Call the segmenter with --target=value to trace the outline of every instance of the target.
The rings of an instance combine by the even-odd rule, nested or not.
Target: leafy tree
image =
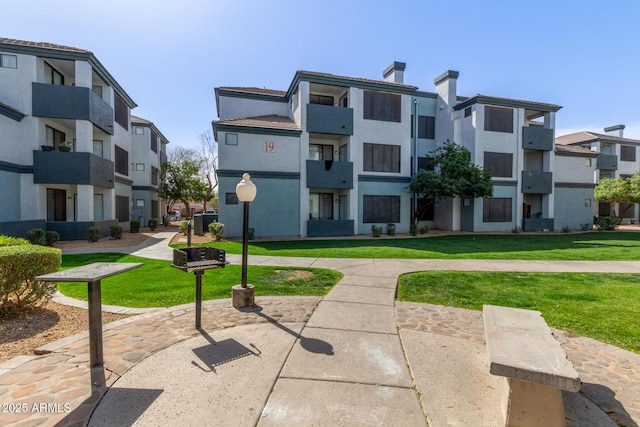
[[[434,170],[421,169],[413,178],[409,186],[409,191],[419,197],[424,197],[429,199],[438,200],[457,197],[491,197],[493,193],[490,171],[486,171],[471,163],[471,156],[469,151],[464,147],[451,142],[447,140],[444,144],[435,151],[433,155],[427,157],[427,162],[433,166]]]
[[[200,147],[201,156],[200,173],[205,182],[205,187],[204,192],[199,200],[203,200],[204,210],[207,210],[207,203],[212,202],[217,209],[214,202],[218,200],[217,199],[215,191],[218,185],[217,169],[218,161],[218,155],[217,144],[211,131],[209,130],[198,136]]]
[[[160,183],[158,191],[161,198],[165,199],[169,208],[173,207],[176,202],[180,201],[185,205],[187,216],[190,214],[190,201],[197,200],[201,200],[206,191],[206,186],[200,175],[201,158],[197,152],[180,147],[168,154],[168,161],[161,166],[161,172]]]
[[[594,195],[595,199],[601,202],[610,204],[610,210],[615,218],[617,216],[615,210],[615,203],[627,203],[631,204],[624,210],[631,208],[636,203],[640,203],[640,173],[637,173],[628,178],[621,177],[617,178],[602,178],[594,190]],[[621,216],[625,212],[620,212]]]

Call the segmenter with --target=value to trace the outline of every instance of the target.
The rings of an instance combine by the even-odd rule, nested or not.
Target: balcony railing
[[[596,165],[597,169],[608,170],[618,170],[618,158],[616,155],[604,154],[599,154],[596,160]]]
[[[307,188],[321,188],[344,189],[349,189],[353,188],[353,163],[340,161],[322,161],[306,160],[307,174]]]
[[[522,148],[529,150],[552,151],[554,147],[553,129],[549,129],[535,126],[533,127],[522,127]]]
[[[522,171],[522,193],[533,194],[547,194],[552,193],[552,172],[526,171]]]
[[[522,230],[528,232],[549,230],[547,231],[554,231],[554,218],[523,218],[523,223]]]
[[[342,135],[353,135],[353,108],[338,107],[316,104],[307,104],[307,132],[314,133]]]
[[[84,152],[33,151],[34,184],[63,184],[92,185],[107,188],[114,188],[114,162],[104,159],[92,153]]]
[[[307,220],[307,237],[325,237],[348,236],[354,235],[354,220]]]
[[[80,120],[88,120],[108,134],[113,135],[113,108],[89,88],[72,86],[37,83],[32,83],[32,92],[33,116]]]

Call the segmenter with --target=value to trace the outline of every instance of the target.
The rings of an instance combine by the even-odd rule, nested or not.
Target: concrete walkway
[[[2,414],[0,424],[49,425],[173,425],[290,426],[311,425],[344,426],[360,425],[435,426],[463,425],[492,426],[501,425],[500,402],[501,379],[488,373],[480,312],[423,304],[395,302],[397,276],[407,272],[434,269],[517,271],[640,272],[639,262],[560,262],[337,259],[273,257],[249,257],[251,264],[334,268],[345,275],[326,297],[258,297],[256,309],[235,310],[228,300],[206,301],[203,308],[202,330],[194,330],[194,304],[152,311],[105,325],[104,332],[105,368],[89,370],[87,333],[64,339],[47,347],[43,356],[17,358],[0,366],[0,403],[26,405],[27,411]],[[579,393],[565,393],[567,425],[576,426],[638,425],[640,418],[640,355],[557,330],[557,337],[585,383]],[[134,255],[170,260],[171,250],[165,245],[170,236],[158,240],[158,244],[131,248]],[[215,277],[204,275],[204,285]],[[230,262],[239,262],[239,257],[230,255]]]

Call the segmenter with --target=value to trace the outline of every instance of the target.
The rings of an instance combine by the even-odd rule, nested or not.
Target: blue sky
[[[0,37],[64,44],[92,51],[139,106],[131,113],[153,121],[174,146],[192,146],[216,117],[214,88],[218,86],[254,86],[286,90],[297,70],[321,71],[339,75],[381,79],[382,70],[393,61],[406,62],[405,83],[419,86],[420,90],[433,91],[433,79],[447,69],[459,71],[458,94],[464,95],[482,94],[558,104],[563,106],[556,118],[557,136],[580,130],[602,131],[604,127],[624,123],[626,136],[640,139],[640,109],[636,106],[640,95],[640,1],[624,0],[615,2],[558,0],[529,2],[494,0],[421,1],[277,0],[125,0],[61,0],[54,2],[25,0],[3,3]]]

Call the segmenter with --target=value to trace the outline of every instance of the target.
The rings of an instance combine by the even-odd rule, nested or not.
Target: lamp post
[[[233,306],[237,308],[255,305],[254,298],[254,289],[253,285],[247,285],[248,244],[249,204],[253,201],[256,195],[257,191],[255,184],[251,181],[249,173],[244,173],[241,182],[236,185],[236,194],[239,202],[243,202],[243,238],[242,261],[242,269],[241,284],[237,285],[232,288],[232,298]]]

